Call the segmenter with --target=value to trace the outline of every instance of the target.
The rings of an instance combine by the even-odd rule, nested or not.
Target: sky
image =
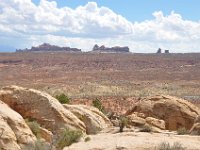
[[[94,44],[109,46],[128,46],[132,52],[155,52],[159,47],[163,49],[168,49],[172,52],[200,52],[200,9],[197,7],[200,6],[200,0],[128,0],[124,1],[120,0],[95,0],[91,1],[85,0],[0,0],[0,51],[13,51],[19,48],[29,48],[44,43],[44,42],[61,46],[67,46],[80,48],[84,51],[88,51],[91,50]]]

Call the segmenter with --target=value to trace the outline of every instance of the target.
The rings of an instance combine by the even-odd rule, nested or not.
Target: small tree
[[[101,102],[97,97],[96,99],[92,101],[94,107],[98,108],[100,111],[104,113],[105,112],[105,108],[103,106]]]
[[[63,93],[59,95],[58,96],[57,94],[55,98],[62,104],[66,104],[70,103],[70,98],[64,94]]]
[[[119,125],[120,129],[119,132],[123,132],[124,127],[126,127],[128,123],[128,118],[123,116],[122,115],[119,119]]]

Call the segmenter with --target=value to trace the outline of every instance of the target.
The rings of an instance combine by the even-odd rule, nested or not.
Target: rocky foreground
[[[78,150],[121,149],[133,149],[137,150],[150,149],[157,149],[157,146],[162,142],[168,142],[171,144],[177,142],[187,149],[200,149],[200,109],[191,103],[179,98],[163,95],[145,98],[140,100],[129,110],[122,117],[116,116],[110,116],[110,119],[96,108],[84,105],[77,105],[61,104],[59,101],[48,94],[37,90],[14,86],[9,86],[1,88],[0,92],[0,149],[11,150],[20,150],[51,149]],[[72,145],[66,140],[80,134],[82,137],[79,142]],[[73,139],[72,142],[77,142],[77,139]],[[176,135],[179,134],[188,134],[186,135]],[[64,135],[62,139],[60,135]]]

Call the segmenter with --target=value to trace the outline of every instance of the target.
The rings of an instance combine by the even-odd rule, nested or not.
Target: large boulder
[[[163,120],[158,119],[151,117],[146,117],[148,118],[145,118],[147,124],[148,122],[148,124],[163,130],[165,129],[165,121]]]
[[[68,110],[69,110],[74,114],[85,124],[86,128],[86,133],[89,134],[95,134],[104,129],[111,126],[112,123],[110,121],[105,115],[96,108],[91,106],[81,105],[70,105],[64,104],[63,106]]]
[[[36,120],[40,125],[53,132],[58,133],[61,129],[66,128],[82,130],[84,133],[85,131],[85,127],[84,123],[79,120],[73,113],[63,107],[63,105],[61,104],[54,98],[48,94],[37,90],[24,88],[23,87],[13,86],[7,86],[9,87],[5,87],[0,90],[0,99],[7,104],[13,109],[23,116],[26,120],[26,118],[33,120]]]
[[[138,116],[134,114],[130,114],[132,115],[127,116],[129,125],[134,126],[142,126],[146,124],[146,120],[145,119]]]
[[[141,118],[144,117],[144,114],[140,113],[134,113],[132,114],[127,116],[128,120],[128,125],[131,126],[138,127],[142,129],[142,131],[145,127],[149,126],[148,127],[152,129],[151,131],[154,132],[160,132],[161,130],[165,130],[165,122],[162,120],[161,120],[151,117]]]
[[[21,148],[32,147],[34,144],[36,140],[36,138],[33,134],[29,127],[26,124],[22,116],[13,110],[6,104],[1,101],[0,102],[0,149],[3,148],[3,149],[12,150],[20,150]]]
[[[137,112],[138,113],[143,113],[145,116],[145,118],[150,117],[152,117],[160,120],[164,120],[166,129],[171,130],[176,130],[179,128],[184,127],[189,130],[193,125],[194,123],[195,118],[200,114],[200,109],[191,103],[183,99],[178,98],[170,96],[160,95],[162,96],[157,96],[145,98],[136,103],[131,110],[127,111],[126,115],[130,115]]]

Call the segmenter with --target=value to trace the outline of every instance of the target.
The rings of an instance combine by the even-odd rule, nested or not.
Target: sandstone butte
[[[176,137],[174,132],[169,132],[170,131],[176,131],[182,127],[186,128],[190,134],[199,135],[200,131],[200,109],[191,103],[182,99],[170,96],[163,95],[145,98],[135,103],[132,109],[128,110],[125,115],[128,119],[127,129],[125,133],[118,133],[119,129],[113,127],[111,121],[102,113],[97,109],[91,106],[79,105],[60,104],[57,100],[48,94],[37,90],[14,86],[8,86],[0,89],[0,148],[12,150],[21,150],[24,148],[33,146],[37,139],[23,119],[29,119],[37,121],[42,126],[40,127],[41,137],[48,143],[50,143],[53,137],[59,133],[62,129],[67,128],[75,130],[80,130],[85,134],[98,134],[96,135],[90,135],[92,140],[87,143],[85,142],[80,142],[64,148],[65,150],[70,149],[82,149],[82,150],[103,148],[106,149],[116,149],[116,142],[115,140],[119,139],[121,143],[117,147],[123,147],[126,149],[141,149],[153,148],[149,146],[156,146],[161,138],[168,139],[171,144],[173,140],[166,137],[163,133],[167,132],[172,136],[174,140],[182,141],[185,146],[189,146],[187,142],[183,142],[187,138],[181,137]],[[153,132],[159,132],[152,134],[144,134],[137,130],[146,126],[151,127]],[[187,135],[191,139],[193,148],[200,148],[199,142],[200,138]],[[157,142],[145,139],[147,138],[158,140]],[[113,134],[112,130],[116,130],[115,134]],[[123,142],[123,140],[127,140],[127,142]],[[132,139],[136,142],[131,142]],[[144,142],[149,143],[149,144],[142,143]]]

